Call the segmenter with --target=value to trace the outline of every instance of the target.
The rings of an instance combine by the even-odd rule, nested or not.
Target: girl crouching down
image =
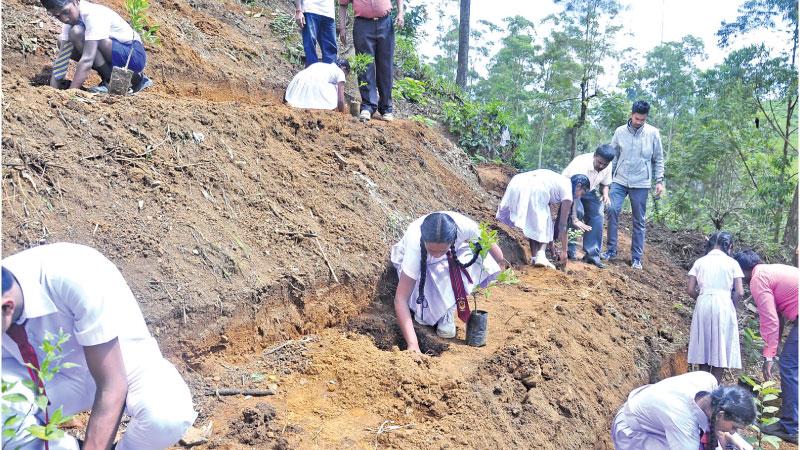
[[[453,338],[457,334],[454,318],[457,308],[459,317],[465,322],[469,316],[469,309],[466,297],[477,285],[485,286],[495,278],[500,271],[497,261],[503,261],[502,250],[495,244],[481,263],[468,244],[481,236],[478,223],[461,214],[453,212],[436,212],[420,218],[411,223],[400,241],[392,247],[391,260],[398,272],[399,280],[394,303],[398,322],[409,351],[421,352],[412,321],[412,316],[420,324],[436,327],[437,335],[444,338]]]

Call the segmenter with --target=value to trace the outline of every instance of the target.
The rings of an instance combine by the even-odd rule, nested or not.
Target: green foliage
[[[478,252],[478,260],[475,264],[480,264],[481,272],[479,279],[483,279],[484,267],[483,262],[493,246],[499,243],[498,231],[493,229],[486,223],[479,223],[480,234],[479,237],[470,243],[470,247],[473,253]],[[477,286],[473,289],[472,293],[475,304],[475,309],[477,309],[477,297],[482,296],[489,299],[492,289],[498,284],[506,284],[510,285],[519,283],[519,280],[513,269],[509,268],[497,274],[499,275],[485,287]]]
[[[145,44],[160,45],[160,38],[156,35],[161,25],[150,24],[146,16],[147,11],[150,7],[149,0],[126,0],[125,7],[130,19],[130,23],[132,27],[141,37]]]
[[[298,31],[296,22],[294,16],[280,11],[277,11],[272,14],[272,18],[269,26],[278,39],[284,43],[284,56],[292,64],[298,65],[304,63],[305,55],[301,39],[301,35]]]
[[[370,65],[374,63],[374,57],[371,55],[363,53],[359,53],[357,54],[351,55],[348,59],[350,66],[351,71],[357,75],[357,76],[361,76],[365,74],[367,69]]]
[[[429,127],[433,127],[437,124],[436,123],[435,121],[425,116],[421,115],[411,115],[410,120],[418,122],[423,124]]]
[[[767,426],[778,422],[780,419],[774,416],[780,409],[775,406],[767,405],[768,402],[773,402],[779,399],[780,389],[776,388],[776,382],[772,380],[759,384],[753,379],[745,375],[740,375],[740,380],[750,386],[755,393],[757,394],[755,400],[757,407],[757,422],[762,426]],[[756,450],[765,450],[765,444],[769,444],[776,449],[779,448],[781,440],[774,436],[763,434],[758,426],[750,424],[749,428],[755,433],[755,437],[751,437],[747,438],[748,442],[754,446]]]
[[[392,92],[392,96],[395,98],[404,98],[410,102],[420,104],[422,105],[427,104],[426,89],[427,84],[423,81],[416,80],[409,77],[405,77],[394,81]]]
[[[583,236],[584,232],[583,230],[577,229],[569,229],[568,232],[568,242],[573,243],[577,243],[579,238]]]
[[[63,346],[70,338],[69,334],[60,329],[57,335],[46,332],[41,348],[44,353],[39,368],[27,363],[27,367],[36,373],[38,377],[46,383],[62,370],[78,366],[74,363],[62,362],[63,356]],[[36,438],[46,441],[61,439],[64,435],[62,425],[70,420],[73,416],[64,416],[61,405],[49,415],[49,421],[44,425],[31,425],[25,430]],[[2,433],[3,440],[19,434],[24,418],[17,415],[11,414],[11,409],[4,404],[1,413],[3,418]],[[15,403],[20,402],[28,402],[28,397],[21,393],[12,391],[18,383],[2,380],[0,383],[2,392],[0,394],[5,402]],[[31,380],[25,380],[21,384],[30,390],[36,406],[41,410],[46,410],[49,404],[48,398],[40,387]],[[33,406],[29,413],[33,411]]]
[[[450,131],[458,136],[458,144],[472,155],[479,155],[486,159],[493,160],[513,161],[518,137],[513,131],[508,131],[509,137],[508,141],[503,145],[504,129],[509,130],[511,123],[511,119],[503,103],[497,101],[485,103],[466,100],[462,103],[450,102],[445,103],[442,109],[443,121]]]

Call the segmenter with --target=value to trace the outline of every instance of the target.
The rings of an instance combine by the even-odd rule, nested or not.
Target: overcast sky
[[[708,59],[695,62],[702,68],[707,68],[721,62],[730,49],[719,49],[715,35],[723,21],[732,21],[736,19],[738,7],[744,0],[620,0],[625,10],[619,15],[619,22],[624,27],[618,38],[618,48],[633,47],[642,55],[663,41],[678,41],[683,37],[690,34],[703,39]],[[470,21],[473,26],[480,20],[487,20],[502,25],[502,19],[509,16],[520,15],[537,24],[546,16],[560,11],[561,7],[550,0],[472,0]],[[437,25],[440,21],[436,9],[437,0],[406,0],[411,5],[426,3],[430,19],[425,29],[429,35],[419,50],[427,57],[433,57],[437,52],[435,39]],[[778,43],[777,38],[766,33],[760,33],[736,41],[737,47],[758,40]],[[549,34],[549,29],[539,26],[536,32],[538,39]],[[447,3],[451,12],[457,15],[458,1],[451,0]],[[484,76],[486,72],[486,63],[477,65],[476,70]],[[609,83],[616,79],[615,75],[610,74]],[[494,38],[499,41],[499,36]]]

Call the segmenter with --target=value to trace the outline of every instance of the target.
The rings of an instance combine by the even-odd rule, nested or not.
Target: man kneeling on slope
[[[70,59],[78,61],[74,76],[68,88],[80,90],[93,68],[100,75],[102,82],[99,86],[92,88],[92,92],[107,93],[113,67],[126,67],[134,73],[131,82],[132,93],[136,93],[152,85],[152,81],[142,74],[147,60],[141,38],[126,21],[110,8],[84,0],[40,0],[43,6],[49,14],[64,24],[58,40],[59,53],[54,63],[50,83],[51,87],[60,88]]]
[[[16,416],[16,433],[8,437],[3,433],[3,448],[29,450],[46,448],[50,450],[94,450],[114,448],[118,450],[163,450],[178,441],[196,418],[189,389],[175,367],[162,357],[157,343],[148,330],[136,299],[116,266],[93,248],[75,244],[59,243],[31,248],[2,260],[2,380],[12,384],[11,393],[19,394],[14,402],[6,395],[2,400],[4,418]],[[60,406],[64,417],[91,409],[83,445],[70,435],[44,443],[28,432],[30,426],[46,424]],[[27,365],[37,367],[47,354],[42,341],[62,331],[72,335],[62,346],[62,370],[51,378],[40,379]],[[36,390],[46,395],[50,405],[43,412],[35,401],[31,387],[39,386]],[[112,447],[124,411],[131,419],[121,439]]]
[[[310,65],[295,75],[287,87],[285,95],[285,102],[296,108],[336,110],[345,114],[346,110],[344,92],[345,81],[350,69],[349,62],[344,59],[340,59],[334,64],[319,62]]]

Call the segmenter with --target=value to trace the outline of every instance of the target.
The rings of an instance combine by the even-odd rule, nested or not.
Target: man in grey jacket
[[[633,104],[630,118],[627,124],[616,128],[611,145],[616,149],[616,156],[613,162],[613,180],[610,190],[611,205],[608,212],[608,221],[606,251],[600,256],[605,260],[615,259],[617,252],[618,219],[625,197],[629,195],[633,217],[633,228],[631,250],[631,266],[641,270],[645,236],[645,218],[648,193],[655,178],[655,196],[659,197],[664,191],[664,161],[660,133],[658,129],[646,123],[649,107],[648,103],[640,100]]]

